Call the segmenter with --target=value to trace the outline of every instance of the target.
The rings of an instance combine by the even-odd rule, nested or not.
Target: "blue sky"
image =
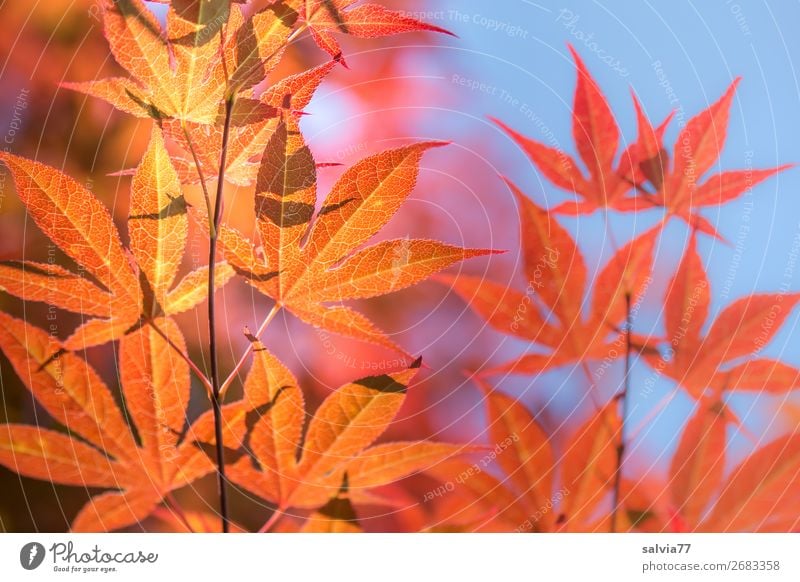
[[[546,182],[514,146],[485,122],[486,115],[497,116],[525,134],[543,141],[542,134],[556,137],[559,146],[574,156],[570,113],[576,74],[566,44],[574,44],[609,100],[627,141],[635,138],[637,129],[629,90],[634,89],[652,120],[660,121],[673,109],[682,108],[686,121],[718,99],[735,77],[743,77],[733,104],[727,142],[716,171],[767,167],[800,161],[800,87],[793,62],[800,54],[800,40],[794,30],[800,19],[800,3],[737,2],[722,0],[707,2],[594,2],[590,0],[538,3],[521,0],[431,0],[421,16],[456,33],[460,38],[444,40],[437,59],[413,62],[415,72],[440,78],[445,94],[441,106],[420,120],[420,125],[444,138],[470,143],[488,139],[497,170],[515,179],[537,202],[550,204],[565,199],[565,194]],[[731,243],[730,247],[703,236],[700,247],[712,284],[712,316],[735,299],[755,292],[800,291],[800,276],[792,265],[800,234],[800,169],[792,169],[754,188],[751,195],[720,208],[702,212]],[[648,444],[668,451],[674,444],[675,422],[692,411],[691,401],[680,395],[644,434]],[[565,219],[588,256],[609,256],[601,218],[579,219],[591,229]],[[798,317],[795,312],[764,354],[800,365]],[[683,250],[686,229],[673,220],[661,240],[658,268],[666,280]],[[752,407],[753,397],[730,399],[756,435],[776,430],[773,407]],[[612,226],[620,241],[658,221],[658,214],[649,213],[635,224],[629,216],[612,217]],[[669,382],[659,382],[655,395],[633,410],[634,422],[644,420],[646,410],[672,390]],[[643,382],[650,371],[642,364],[634,373],[633,383]],[[669,150],[680,128],[674,121],[665,139]],[[645,312],[641,322],[649,325],[657,319],[657,312]],[[526,387],[526,382],[508,381],[509,392]],[[570,380],[559,381],[568,396]]]

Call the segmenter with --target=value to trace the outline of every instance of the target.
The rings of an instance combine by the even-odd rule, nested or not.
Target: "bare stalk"
[[[214,420],[217,475],[221,521],[223,533],[228,533],[230,528],[227,497],[227,486],[225,474],[221,394],[219,377],[215,314],[215,275],[218,234],[222,215],[227,150],[234,100],[231,96],[225,103],[225,118],[222,139],[218,181],[213,216],[211,223],[209,247],[208,312],[209,345],[212,393],[212,408]]]

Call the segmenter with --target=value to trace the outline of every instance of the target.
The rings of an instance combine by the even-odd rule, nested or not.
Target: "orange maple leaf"
[[[475,276],[439,276],[439,280],[450,285],[455,292],[466,301],[475,312],[498,331],[515,336],[547,348],[549,353],[528,353],[513,361],[486,369],[483,374],[506,372],[527,374],[592,359],[618,358],[625,349],[614,349],[626,317],[626,296],[634,303],[646,289],[652,263],[653,248],[660,232],[660,226],[650,230],[618,250],[598,276],[593,288],[590,314],[584,317],[583,306],[588,289],[586,264],[573,238],[556,220],[553,213],[538,206],[514,185],[507,182],[517,202],[521,218],[520,233],[523,249],[524,273],[529,285],[524,293]]]
[[[313,221],[316,198],[316,168],[312,153],[304,142],[293,118],[287,114],[272,136],[261,163],[256,188],[255,200],[258,229],[264,251],[259,255],[254,244],[232,228],[223,226],[220,231],[220,243],[225,259],[251,285],[307,323],[329,331],[402,351],[364,316],[340,302],[344,300],[375,297],[408,287],[461,260],[497,252],[483,249],[466,249],[430,240],[399,239],[386,241],[362,248],[391,218],[411,192],[416,182],[419,161],[424,151],[445,145],[441,142],[424,142],[387,151],[365,158],[346,171],[333,187]],[[208,221],[201,216],[197,222],[203,226]]]
[[[63,84],[68,88],[106,100],[119,109],[142,118],[173,119],[202,124],[215,124],[225,117],[220,104],[229,97],[241,94],[248,101],[250,89],[264,78],[279,63],[298,16],[292,9],[279,6],[269,7],[244,18],[241,7],[226,0],[172,3],[167,13],[166,32],[142,0],[103,0],[104,32],[115,60],[130,73],[131,78],[116,78]]]
[[[185,202],[178,179],[164,146],[160,130],[154,127],[148,149],[132,180],[132,191],[128,229],[130,237],[130,256],[122,244],[119,233],[108,211],[89,190],[75,180],[48,166],[0,151],[0,160],[11,170],[18,194],[33,219],[45,235],[92,278],[49,263],[15,262],[0,264],[0,289],[24,299],[40,301],[90,317],[62,344],[65,350],[79,350],[113,341],[145,324],[155,325],[154,318],[174,315],[192,308],[206,297],[208,268],[198,268],[173,286],[186,244],[188,221]],[[233,274],[232,268],[223,263],[218,266],[216,284],[223,285]]]

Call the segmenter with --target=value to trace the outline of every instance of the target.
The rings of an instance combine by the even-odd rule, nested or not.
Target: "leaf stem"
[[[158,333],[177,354],[181,356],[202,383],[210,395],[212,391],[212,387],[211,383],[207,377],[191,359],[191,358],[180,349],[153,320],[149,320],[147,323]]]
[[[252,342],[242,355],[233,369],[227,377],[222,383],[220,387],[220,393],[224,395],[225,391],[232,383],[239,371],[246,361],[253,349]],[[262,335],[270,323],[281,309],[281,305],[276,303],[272,308],[256,332],[254,337],[258,338]]]
[[[622,391],[617,395],[617,399],[621,401],[621,410],[620,417],[621,421],[619,443],[617,447],[617,464],[614,476],[613,501],[611,520],[611,533],[617,533],[617,521],[620,508],[623,466],[626,449],[626,422],[630,400],[629,396],[631,363],[631,295],[628,291],[625,295],[626,309],[626,319],[625,340],[626,344],[625,359],[625,366]]]
[[[215,316],[215,278],[218,231],[222,216],[223,200],[228,139],[230,131],[234,97],[229,97],[225,103],[225,113],[216,196],[214,203],[214,211],[210,226],[208,285],[208,314],[209,342],[212,394],[212,406],[214,421],[216,460],[220,512],[222,529],[223,533],[228,533],[230,526],[228,511],[226,479],[225,474],[221,395],[219,379]]]

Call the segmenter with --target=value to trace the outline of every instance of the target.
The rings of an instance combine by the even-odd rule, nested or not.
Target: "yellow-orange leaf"
[[[180,110],[179,93],[175,92],[171,82],[173,78],[168,47],[157,19],[141,0],[103,0],[104,33],[116,61],[136,78],[148,91],[148,100],[156,107],[160,114],[171,116],[176,115]]]
[[[32,273],[12,282],[13,265],[0,265],[0,288],[24,299],[38,300],[85,315],[101,316],[81,324],[63,344],[66,350],[80,350],[119,339],[145,321],[164,313],[176,313],[191,307],[204,298],[206,291],[198,287],[195,274],[190,276],[169,300],[169,292],[183,255],[187,232],[186,208],[178,179],[167,154],[159,130],[154,128],[150,146],[134,177],[129,226],[131,243],[130,254],[123,248],[118,231],[108,211],[93,194],[73,179],[48,166],[0,151],[0,160],[12,171],[18,194],[36,223],[49,238],[104,288],[52,264],[42,267],[35,263],[22,263],[22,269]],[[231,276],[230,268],[222,265],[215,279],[217,285],[224,285]],[[138,276],[131,262],[136,261]],[[170,300],[169,311],[163,311]]]
[[[44,331],[0,313],[0,347],[38,403],[60,424],[71,433],[83,438],[96,448],[92,448],[74,437],[17,425],[0,425],[0,464],[28,476],[76,485],[105,487],[119,490],[94,496],[81,510],[71,526],[76,531],[102,531],[130,526],[147,517],[170,491],[190,483],[214,468],[192,444],[180,439],[186,420],[190,383],[187,363],[168,346],[161,332],[179,349],[185,350],[183,339],[176,325],[168,319],[159,319],[134,331],[122,339],[120,350],[120,374],[126,409],[133,426],[129,426],[109,389],[83,358],[63,350],[62,346]],[[201,417],[186,434],[204,431]],[[141,447],[133,436],[133,429],[141,442]]]
[[[179,3],[172,3],[167,14],[167,34],[175,68],[173,85],[180,118],[200,122],[213,123],[217,117],[220,103],[225,93],[225,72],[221,62],[221,33],[228,20],[230,5],[229,0],[204,0],[199,2]]]
[[[233,229],[222,227],[219,240],[226,261],[251,284],[306,322],[335,333],[399,349],[364,316],[343,305],[327,307],[323,303],[381,295],[416,283],[459,260],[491,253],[493,251],[463,249],[432,241],[416,240],[388,241],[357,250],[384,226],[412,191],[417,178],[419,161],[425,150],[444,145],[440,142],[426,142],[387,151],[364,159],[345,172],[334,186],[308,231],[314,210],[316,173],[313,157],[301,138],[295,122],[286,117],[281,121],[263,157],[256,192],[256,210],[265,256],[259,256],[253,244]],[[196,211],[198,224],[204,225],[206,220],[201,211]]]
[[[145,489],[141,491],[109,492],[98,495],[88,502],[81,510],[73,521],[71,531],[76,532],[96,532],[111,531],[134,525],[138,525],[153,512],[161,499],[150,490]]]
[[[717,532],[732,531],[785,531],[796,528],[800,495],[800,436],[792,434],[777,439],[757,450],[736,467],[723,487],[719,498],[708,518],[701,525],[700,530]]]
[[[188,220],[185,201],[178,178],[165,148],[160,129],[154,126],[149,146],[133,178],[132,184],[128,226],[131,242],[131,249],[139,267],[147,278],[158,303],[163,306],[166,295],[174,280],[183,256],[188,232]]]
[[[312,154],[302,137],[297,122],[286,119],[280,122],[267,145],[258,174],[255,196],[255,208],[258,226],[267,262],[272,269],[282,274],[274,281],[272,293],[275,299],[282,299],[288,286],[294,281],[292,274],[301,268],[300,255],[300,240],[306,232],[313,216],[316,197],[316,165]]]
[[[288,500],[291,493],[298,484],[297,457],[306,415],[303,395],[292,373],[256,339],[252,337],[254,362],[245,382],[244,399],[248,407],[256,411],[258,420],[250,435],[249,447],[259,463],[264,474],[273,478],[278,495],[275,501],[282,505]],[[242,481],[242,486],[248,487],[246,475]]]
[[[12,262],[0,263],[0,289],[18,297],[22,297],[29,301],[41,301],[74,312],[97,316],[109,316],[112,297],[82,276],[74,274],[55,264],[28,262]]]
[[[135,318],[124,314],[122,318],[100,319],[92,319],[81,325],[68,337],[63,341],[63,348],[69,351],[77,351],[119,340],[127,333],[136,327]]]
[[[301,305],[292,305],[291,310],[299,319],[317,328],[326,330],[339,335],[382,346],[395,351],[408,355],[406,351],[388,338],[386,334],[376,326],[364,315],[344,305],[332,306],[326,306],[318,304]]]
[[[237,32],[234,39],[236,65],[231,78],[231,92],[247,89],[264,79],[280,60],[286,47],[287,40],[297,18],[297,13],[279,2],[256,13],[244,22]]]
[[[381,242],[353,254],[341,265],[327,272],[323,280],[311,289],[311,297],[317,301],[326,302],[378,296],[399,290],[420,282],[456,262],[470,258],[489,254],[493,251],[478,249],[466,249],[430,240],[397,239]]]
[[[96,446],[122,458],[126,458],[134,453],[134,441],[109,389],[99,376],[82,358],[70,353],[64,353],[61,344],[46,332],[0,312],[0,347],[23,382],[46,411],[60,423]]]
[[[419,162],[423,153],[432,148],[444,146],[444,142],[424,142],[383,152],[362,160],[346,171],[334,186],[324,203],[303,250],[302,260],[327,269],[364,243],[383,227],[396,212],[411,192],[416,182]]]
[[[165,314],[172,315],[187,311],[206,299],[208,288],[208,266],[203,266],[189,273],[179,281],[173,289],[167,293],[163,307]],[[234,269],[226,262],[217,262],[215,269],[215,288],[221,288],[235,275]]]
[[[99,80],[83,82],[65,82],[59,86],[104,100],[120,110],[140,118],[147,118],[152,117],[158,113],[147,101],[147,97],[144,93],[143,89],[134,82],[128,79],[120,77],[114,77]]]

